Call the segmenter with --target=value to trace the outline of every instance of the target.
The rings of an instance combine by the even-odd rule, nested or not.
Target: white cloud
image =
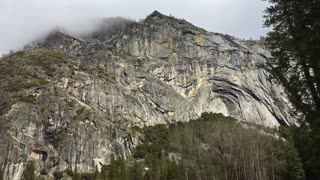
[[[93,19],[98,18],[117,16],[128,17],[134,19],[139,19],[144,18],[154,10],[157,10],[165,14],[171,14],[177,17],[185,19],[196,25],[211,31],[231,34],[243,38],[256,38],[265,34],[267,30],[262,28],[263,19],[262,18],[262,12],[266,6],[266,3],[259,0],[0,0],[0,54],[5,53],[12,49],[20,48],[25,44],[45,34],[53,28],[59,26],[75,33],[80,33],[92,30],[94,27]]]

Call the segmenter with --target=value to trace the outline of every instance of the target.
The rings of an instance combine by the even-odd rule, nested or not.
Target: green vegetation
[[[171,179],[171,177],[176,175],[182,179],[244,179],[248,180],[253,179],[298,179],[303,177],[303,171],[301,162],[297,152],[290,143],[277,139],[271,135],[265,135],[262,130],[257,130],[257,128],[244,128],[244,125],[234,119],[220,115],[208,113],[204,113],[200,119],[192,121],[188,123],[180,123],[166,127],[165,125],[159,125],[152,127],[148,127],[144,129],[145,138],[142,144],[138,146],[136,151],[133,156],[137,159],[145,159],[145,165],[151,169],[146,175],[151,176],[151,179],[159,179],[158,177],[163,177],[161,179]],[[277,133],[274,129],[272,133]]]
[[[1,93],[0,94],[0,100],[1,98],[0,105],[0,115],[4,114],[7,110],[9,110],[12,103],[12,100],[8,93],[3,92]]]
[[[76,104],[76,101],[72,99],[72,100],[69,101],[65,100],[66,103],[69,108],[74,108]]]
[[[42,169],[40,172],[41,175],[48,175],[48,171],[46,169]]]
[[[61,70],[63,66],[64,67],[72,67],[71,62],[72,64],[72,60],[68,61],[68,57],[65,54],[51,50],[43,49],[39,49],[32,53],[29,53],[22,57],[28,61],[29,65],[34,65],[40,67],[44,72],[47,76],[52,77],[54,76],[56,72],[60,71],[59,73],[61,73],[60,68]]]
[[[63,178],[64,177],[62,172],[54,172],[54,174],[53,175],[56,180],[59,180]]]
[[[103,180],[106,178],[102,179],[101,176],[101,172],[100,174],[97,170],[95,173],[78,173],[77,169],[76,169],[73,171],[70,166],[69,168],[62,172],[54,172],[54,176],[56,180],[62,179],[66,176],[72,177],[70,178],[73,180]]]
[[[27,163],[22,176],[24,180],[34,180],[36,176],[35,173],[35,165],[33,161],[31,161],[27,162]]]
[[[136,180],[166,180],[205,179],[230,180],[237,179],[241,180],[304,179],[304,172],[298,152],[294,147],[288,135],[286,127],[279,130],[269,130],[272,134],[267,134],[261,129],[259,130],[255,127],[249,127],[232,118],[224,116],[220,114],[204,113],[200,119],[194,120],[187,123],[181,123],[166,125],[158,125],[138,130],[144,134],[141,144],[137,146],[136,150],[133,155],[126,160],[120,159],[116,160],[111,156],[111,163],[102,167],[101,173],[97,172],[81,174],[70,170],[64,172],[74,179],[81,179]],[[276,137],[276,135],[289,139],[283,140]]]
[[[302,159],[303,165],[305,172],[305,179],[315,180],[320,178],[320,86],[320,37],[319,33],[320,25],[320,5],[319,1],[313,0],[304,1],[298,0],[267,0],[271,5],[266,9],[265,22],[266,26],[273,29],[268,35],[266,41],[269,47],[272,51],[273,58],[269,62],[270,71],[274,79],[280,82],[284,86],[289,97],[297,112],[296,116],[300,119],[300,127],[293,126],[286,131],[286,135],[291,142],[298,151],[299,155]]]
[[[76,113],[78,116],[82,114],[85,110],[85,109],[86,108],[82,107],[81,108],[76,110]]]
[[[95,55],[91,61],[81,61],[79,68],[80,70],[88,73],[100,79],[102,79],[110,82],[113,81],[114,77],[115,68],[116,68],[114,63],[106,63],[105,65],[106,58],[112,58],[103,54],[97,53],[97,55]]]
[[[3,180],[3,173],[1,169],[0,172],[0,180]]]
[[[86,107],[80,107],[80,108],[76,110],[75,115],[73,118],[73,120],[78,120],[82,118],[83,119],[84,119],[90,116],[91,112],[90,110],[85,108]]]
[[[39,48],[30,51],[20,52],[15,53],[4,58],[0,62],[0,77],[2,80],[0,87],[2,89],[10,92],[14,92],[21,91],[26,89],[48,85],[50,79],[62,78],[60,76],[67,76],[71,75],[71,70],[70,71],[67,69],[72,67],[72,60],[68,60],[68,58],[65,54],[52,50]]]
[[[266,45],[266,37],[262,36],[257,40],[250,39],[248,40],[243,40],[246,45],[250,47],[252,47],[256,45],[258,45],[262,47],[265,47]]]
[[[41,79],[37,79],[25,80],[21,79],[17,79],[14,81],[9,82],[9,83],[6,89],[8,91],[18,91],[35,87],[46,85],[48,84],[48,81]]]
[[[35,103],[36,99],[36,97],[32,95],[27,95],[29,96],[20,96],[18,99],[22,102],[33,104]]]
[[[117,180],[115,179],[124,180],[128,179],[128,168],[126,164],[126,161],[122,159],[122,160],[115,161],[113,157],[111,157],[111,164],[108,165],[103,167],[101,171],[101,177],[106,178],[111,180],[112,179]]]

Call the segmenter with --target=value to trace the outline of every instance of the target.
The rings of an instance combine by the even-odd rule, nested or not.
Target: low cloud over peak
[[[59,28],[74,34],[81,34],[91,32],[96,29],[97,21],[107,17],[122,16],[137,20],[144,18],[155,10],[168,15],[173,15],[177,17],[186,19],[192,23],[209,31],[219,32],[231,34],[243,38],[256,38],[265,34],[267,30],[262,28],[262,10],[266,7],[266,3],[255,0],[153,0],[104,0],[28,0],[0,0],[0,55],[7,52],[21,48],[26,44],[34,40],[42,37],[54,29]]]

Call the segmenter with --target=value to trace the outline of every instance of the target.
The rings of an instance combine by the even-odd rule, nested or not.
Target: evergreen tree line
[[[242,123],[232,118],[224,116],[220,114],[204,113],[200,119],[194,120],[187,123],[181,123],[166,125],[158,125],[151,127],[147,127],[139,130],[144,134],[143,143],[137,147],[132,157],[125,160],[123,159],[115,160],[113,157],[110,164],[102,167],[101,172],[90,173],[82,174],[74,172],[67,173],[72,179],[101,180],[185,180],[189,179],[196,180],[254,180],[299,179],[304,178],[304,172],[299,154],[290,140],[285,140],[279,137],[288,137],[288,128],[283,128],[279,131],[275,129],[262,128],[248,123]]]

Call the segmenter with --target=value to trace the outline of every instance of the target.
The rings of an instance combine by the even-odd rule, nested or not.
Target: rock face
[[[0,93],[0,164],[2,172],[6,178],[20,178],[27,163],[32,160],[36,161],[37,173],[43,170],[49,171],[49,179],[55,171],[62,171],[68,168],[83,172],[91,172],[109,162],[111,155],[117,158],[129,156],[139,142],[140,134],[135,127],[140,127],[189,120],[197,117],[203,112],[215,112],[250,122],[272,127],[294,123],[294,118],[291,117],[289,104],[281,87],[270,82],[265,66],[270,54],[266,49],[256,44],[250,45],[238,39],[225,35],[208,32],[185,21],[163,15],[155,11],[140,23],[124,21],[116,24],[116,30],[103,29],[87,37],[77,38],[58,32],[50,35],[33,49],[11,55],[0,60],[0,74],[1,78]]]

